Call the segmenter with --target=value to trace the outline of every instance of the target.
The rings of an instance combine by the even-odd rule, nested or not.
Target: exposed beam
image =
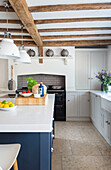
[[[8,29],[9,32],[14,33],[21,33],[21,29],[13,28],[8,28]],[[0,28],[0,32],[6,32],[7,30],[6,28]],[[23,33],[28,33],[26,29],[25,30],[24,28]]]
[[[12,39],[22,39],[21,35],[12,35]],[[32,39],[31,36],[25,36],[24,34],[23,38],[23,42],[25,39]],[[4,36],[5,35],[1,35],[0,33],[0,38],[3,38]]]
[[[39,54],[39,56],[43,57],[43,46],[39,46],[38,50]],[[39,63],[43,63],[43,59],[39,59]]]
[[[4,6],[0,6],[0,12],[6,12],[6,8]],[[11,7],[7,10],[10,12],[14,12],[14,11],[12,7]]]
[[[86,27],[88,28],[62,28],[48,29],[40,29],[37,31],[42,32],[59,32],[72,31],[89,31],[102,30],[111,30],[111,27],[93,27],[95,28],[91,27],[92,28]]]
[[[91,46],[100,45],[98,46],[103,45],[111,45],[111,40],[79,40],[81,41],[75,40],[77,41],[45,41],[43,42],[43,46]],[[25,41],[23,42],[24,46],[36,46],[35,42],[33,41]],[[22,45],[21,44],[21,41],[16,41],[18,40],[14,41],[14,43],[18,46]]]
[[[77,41],[79,40],[73,41],[45,41],[43,42],[43,46],[88,46],[103,45],[111,45],[111,39],[109,40],[83,40]]]
[[[23,44],[25,46],[37,46],[34,41],[24,41]],[[22,45],[21,44],[21,41],[19,40],[14,40],[14,43],[18,46]],[[0,41],[1,43],[1,39]]]
[[[32,12],[46,12],[61,11],[76,10],[94,10],[107,9],[111,9],[111,3],[90,3],[86,4],[71,4],[55,5],[51,5],[39,6],[35,6],[29,7],[29,11]]]
[[[96,17],[94,18],[74,18],[60,19],[50,19],[36,20],[34,21],[36,25],[37,24],[43,24],[58,23],[73,22],[81,22],[96,21],[111,21],[111,17]]]
[[[8,20],[8,23],[13,24],[22,24],[20,20]],[[5,19],[0,19],[0,23],[7,23],[7,20]]]
[[[25,46],[37,46],[34,41],[24,41],[23,44]],[[21,41],[19,41],[15,40],[14,43],[18,46],[22,45],[21,44]]]
[[[29,33],[32,38],[37,45],[38,46],[42,46],[42,41],[38,32],[36,25],[35,26],[33,18],[32,16],[28,9],[28,7],[26,1],[24,0],[20,1],[22,0],[9,0],[10,3],[16,13],[26,29]]]
[[[111,36],[111,34],[86,34],[84,35],[57,35],[45,36],[41,36],[42,40],[51,39],[58,39],[71,38],[79,38],[92,37],[107,37]]]
[[[25,41],[23,42],[24,46],[36,46],[35,42],[33,41]],[[22,45],[21,44],[21,41],[14,41],[14,43],[18,46]]]
[[[49,12],[58,11],[62,11],[77,10],[94,10],[107,9],[111,9],[111,3],[90,3],[86,4],[71,4],[55,5],[51,5],[37,6],[33,6],[28,8],[30,12]],[[3,6],[0,6],[0,12],[5,12],[6,10],[7,9]],[[13,8],[10,7],[9,10],[9,12],[14,12]]]

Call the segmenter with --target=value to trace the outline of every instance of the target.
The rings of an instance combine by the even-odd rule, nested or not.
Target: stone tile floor
[[[111,170],[111,148],[104,139],[99,133],[96,129],[91,122],[55,122],[55,137],[53,145],[54,151],[52,155],[52,170]]]

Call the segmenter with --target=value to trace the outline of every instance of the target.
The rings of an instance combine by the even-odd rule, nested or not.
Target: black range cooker
[[[54,113],[54,117],[55,121],[66,121],[66,93],[65,89],[59,86],[48,86],[47,91],[49,94],[55,94],[55,102]]]

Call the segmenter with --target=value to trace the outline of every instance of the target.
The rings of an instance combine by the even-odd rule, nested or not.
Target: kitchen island
[[[54,101],[55,97],[53,94],[49,94],[51,95],[48,95],[48,101],[47,105],[42,106],[38,105],[30,106],[17,106],[16,110],[14,111],[0,111],[0,144],[20,143],[22,146],[21,145],[21,150],[18,159],[19,169],[22,170],[51,170],[51,158],[52,140],[54,122],[53,118],[54,112]]]

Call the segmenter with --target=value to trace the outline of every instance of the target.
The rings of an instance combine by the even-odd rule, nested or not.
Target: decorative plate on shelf
[[[34,93],[24,93],[20,92],[19,94],[24,97],[28,97],[32,95]]]
[[[12,111],[16,109],[18,107],[16,106],[12,107],[2,108],[0,108],[0,110],[7,111]]]

